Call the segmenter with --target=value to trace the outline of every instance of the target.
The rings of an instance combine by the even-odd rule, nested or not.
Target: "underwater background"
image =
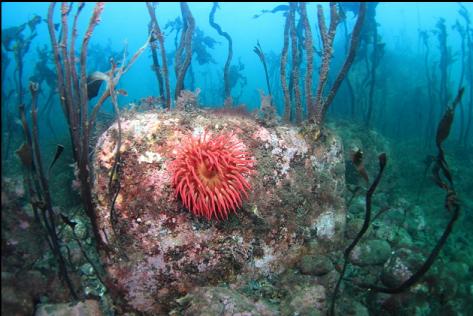
[[[305,3],[151,3],[56,3],[2,3],[2,11],[2,314],[9,315],[168,315],[424,315],[473,315],[473,74],[472,3]],[[104,221],[113,216],[114,205],[121,213],[127,204],[139,209],[158,208],[177,220],[165,224],[168,235],[189,237],[183,227],[221,239],[220,249],[226,249],[225,236],[241,236],[240,245],[251,239],[251,255],[239,255],[243,248],[231,244],[229,257],[209,251],[218,263],[201,276],[202,266],[171,276],[191,281],[170,288],[140,288],[138,275],[155,283],[178,282],[160,279],[145,268],[134,270],[124,264],[133,257],[125,232],[118,242],[103,242]],[[229,148],[241,146],[253,154],[234,164],[250,187],[227,197],[233,207],[225,202],[204,212],[186,200],[184,188],[174,195],[178,180],[153,179],[156,192],[169,194],[173,199],[145,206],[132,203],[151,200],[132,180],[150,166],[164,172],[177,168],[161,149],[185,141],[185,130],[210,130],[210,134],[221,132],[223,125],[232,145],[217,147],[215,155],[232,155]],[[181,258],[196,255],[180,247],[157,270],[184,265]],[[247,273],[246,266],[263,266],[272,260],[284,268]],[[286,161],[288,167],[269,181],[265,177],[277,172],[275,162]],[[326,209],[334,209],[336,223],[322,221]],[[334,224],[335,234],[326,241],[321,232]],[[134,229],[117,220],[116,230],[126,232]],[[268,227],[280,229],[273,241],[263,239],[271,235]],[[77,15],[77,39],[73,50],[73,24]],[[313,219],[319,234],[304,226]],[[137,299],[139,291],[150,291],[150,297]],[[228,64],[228,37],[232,44],[232,57]],[[144,215],[127,214],[140,224]],[[205,134],[193,146],[200,146],[207,141]],[[284,254],[274,250],[288,251],[287,263],[282,264]],[[83,46],[84,33],[90,35],[90,42]],[[140,161],[138,168],[126,163],[133,160]],[[273,221],[269,213],[283,214]],[[56,52],[50,35],[55,34]],[[155,12],[155,25],[149,22]]]

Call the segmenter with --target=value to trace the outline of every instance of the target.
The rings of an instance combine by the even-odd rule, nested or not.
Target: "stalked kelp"
[[[443,18],[439,18],[432,33],[437,37],[439,52],[440,54],[438,62],[439,79],[436,83],[436,75],[434,66],[431,70],[428,69],[432,65],[428,65],[429,50],[428,41],[429,37],[427,31],[423,31],[419,34],[426,48],[425,55],[425,59],[426,77],[430,102],[429,121],[426,126],[426,144],[431,145],[435,131],[435,126],[433,122],[444,112],[451,97],[449,91],[450,82],[449,73],[453,62],[454,62],[451,50],[447,44],[447,39],[448,35],[447,31],[447,27]],[[463,75],[460,75],[460,82],[462,79]]]
[[[269,96],[273,97],[272,96],[271,89],[268,72],[268,69],[265,56],[260,44],[259,41],[258,41],[256,46],[255,46],[253,50],[255,53],[259,58],[263,65],[264,70],[265,74],[266,82]]]
[[[17,70],[17,79],[16,83],[17,85],[18,99],[17,104],[23,104],[24,89],[23,88],[23,78],[24,58],[30,47],[32,41],[37,35],[36,27],[43,20],[38,16],[34,16],[31,20],[26,23],[24,23],[17,27],[12,27],[2,31],[2,45],[5,50],[13,53],[15,59]],[[24,32],[28,26],[29,34],[25,37]]]
[[[301,23],[302,23],[305,35],[304,48],[306,52],[306,74],[313,74],[313,50],[312,32],[310,24],[307,15],[307,10],[305,2],[301,2],[300,7]],[[306,75],[304,84],[306,105],[310,105],[312,103],[312,75]],[[313,114],[313,108],[310,106],[307,109],[308,115],[310,118]]]
[[[209,51],[209,49],[213,49],[217,43],[213,38],[205,34],[202,28],[196,27],[194,33],[192,41],[192,50],[193,58],[195,55],[195,61],[197,61],[197,64],[191,62],[189,68],[189,72],[188,87],[191,91],[195,89],[196,76],[194,70],[197,65],[207,65],[216,64],[216,63],[212,55]]]
[[[233,42],[231,36],[226,32],[221,29],[220,25],[215,22],[215,15],[216,11],[219,7],[218,2],[214,2],[212,9],[209,15],[209,23],[218,33],[218,34],[226,39],[228,43],[228,50],[227,57],[224,68],[223,72],[224,76],[224,104],[231,106],[233,102],[230,98],[231,98],[231,91],[230,80],[229,75],[231,62],[233,54]]]
[[[247,84],[248,83],[247,78],[243,73],[245,68],[245,66],[241,61],[239,58],[238,64],[235,64],[230,67],[229,74],[229,78],[230,88],[233,89],[238,83],[240,89],[239,93],[232,96],[233,101],[232,99],[234,105],[239,104],[239,102]]]
[[[68,16],[71,9],[67,4],[63,3],[61,7],[61,41],[58,42],[53,22],[55,4],[51,3],[48,12],[48,25],[53,49],[57,75],[57,81],[61,104],[69,128],[74,160],[77,165],[81,196],[84,204],[86,214],[90,218],[94,235],[99,245],[103,248],[105,244],[100,235],[96,222],[95,208],[91,190],[92,178],[90,172],[90,138],[97,114],[104,102],[110,97],[119,122],[119,113],[117,101],[117,94],[121,92],[116,87],[121,77],[131,66],[148,45],[150,38],[142,48],[137,51],[128,63],[125,62],[125,55],[120,68],[112,59],[110,72],[105,73],[95,72],[94,78],[88,77],[86,71],[88,44],[104,8],[104,3],[96,3],[87,30],[84,35],[80,49],[79,70],[76,65],[75,46],[77,38],[77,22],[85,4],[79,4],[75,13],[72,28],[72,38],[68,43]],[[105,81],[107,87],[89,114],[89,100],[94,97],[88,93],[89,88],[97,90],[96,81]],[[115,168],[111,176],[110,184],[111,190],[116,188],[115,182],[111,180],[116,178],[114,173],[118,173],[119,151],[119,146],[116,150]]]
[[[426,87],[429,102],[429,106],[425,128],[425,146],[434,145],[433,141],[435,132],[435,127],[434,123],[446,109],[448,103],[451,98],[450,87],[452,83],[450,75],[457,56],[460,61],[460,71],[458,85],[460,87],[464,85],[464,81],[471,81],[471,65],[472,59],[470,49],[467,49],[472,46],[471,37],[471,31],[468,12],[465,7],[460,4],[459,14],[465,19],[464,26],[458,19],[452,28],[457,31],[461,39],[460,51],[457,55],[448,44],[448,29],[445,19],[441,18],[438,19],[433,30],[419,30],[419,40],[422,44],[424,48],[424,63]],[[460,110],[459,142],[466,146],[467,141],[468,117],[472,117],[467,115],[462,101],[459,107]],[[431,50],[429,41],[431,37],[430,33],[436,37],[439,53],[438,61],[431,57]]]
[[[64,226],[70,226],[73,237],[86,261],[92,268],[101,285],[105,286],[102,276],[103,272],[92,259],[89,253],[90,248],[85,246],[78,235],[80,230],[78,223],[72,220],[53,204],[50,187],[51,171],[55,164],[61,156],[64,150],[64,146],[57,144],[55,154],[46,170],[41,152],[43,146],[40,141],[38,102],[40,85],[35,82],[30,82],[31,104],[30,118],[23,104],[19,108],[24,137],[24,143],[16,152],[22,163],[24,181],[28,194],[28,200],[32,208],[35,222],[43,231],[46,242],[59,268],[59,278],[66,284],[68,291],[66,295],[71,297],[75,300],[84,298],[82,291],[88,292],[77,283],[77,268],[71,259],[71,240],[67,241],[64,232]]]
[[[445,24],[445,19],[439,18],[436,24],[436,28],[435,32],[437,36],[440,53],[439,68],[440,66],[440,79],[438,91],[439,91],[439,96],[440,110],[444,111],[448,103],[449,97],[449,93],[448,88],[449,84],[448,72],[448,68],[452,63],[452,57],[451,52],[447,45],[447,28]]]
[[[430,56],[429,33],[425,30],[419,30],[419,39],[422,43],[424,50],[423,63],[424,63],[426,86],[427,84],[427,92],[429,104],[428,114],[427,115],[428,121],[425,127],[425,144],[427,145],[431,142],[434,131],[434,126],[431,122],[433,123],[436,109],[435,95],[434,82],[434,69],[430,70]]]
[[[473,30],[471,26],[470,14],[466,7],[460,3],[459,13],[463,20],[463,24],[457,20],[455,26],[461,37],[462,42],[461,49],[461,72],[460,87],[463,83],[463,79],[468,82],[469,92],[469,97],[466,103],[460,102],[461,118],[461,123],[460,128],[459,141],[463,146],[467,146],[470,135],[472,132],[473,126]],[[466,105],[467,109],[464,109]]]
[[[445,153],[443,147],[443,143],[448,137],[450,133],[454,117],[454,111],[460,102],[465,88],[460,88],[456,97],[451,106],[447,108],[437,127],[437,131],[435,141],[438,151],[438,153],[431,169],[434,183],[446,192],[445,197],[444,207],[452,215],[440,238],[437,242],[435,246],[417,271],[413,272],[409,277],[396,287],[385,287],[374,284],[364,283],[353,281],[356,286],[376,292],[395,294],[406,291],[419,282],[432,266],[447,241],[460,214],[460,204],[454,187],[452,175],[445,157]],[[340,286],[344,277],[350,255],[363,236],[367,231],[371,223],[372,205],[372,197],[380,181],[387,162],[387,158],[385,152],[379,156],[379,170],[377,176],[370,186],[366,194],[366,203],[365,214],[363,225],[352,242],[344,252],[344,263],[337,283],[334,290],[330,308],[330,315],[335,315],[335,304]],[[361,165],[361,154],[354,154],[353,159],[355,165]],[[366,177],[364,169],[358,168],[362,177]],[[382,210],[375,216],[377,217],[384,210]]]
[[[190,26],[192,26],[192,30],[187,27],[188,23],[183,21],[180,16],[169,22],[164,26],[164,30],[169,30],[169,33],[175,33],[174,38],[175,51],[171,52],[167,60],[170,64],[174,64],[174,68],[176,76],[176,87],[190,91],[195,90],[196,76],[194,72],[195,65],[192,61],[194,57],[198,65],[215,64],[215,61],[208,49],[213,49],[218,42],[208,35],[200,28],[195,26],[195,22],[187,5],[183,3],[183,10],[181,10],[182,18],[189,20]],[[233,79],[232,75],[234,72],[231,65],[229,70],[228,79],[230,90],[237,83]],[[187,73],[182,73],[187,62],[188,58],[188,64],[185,71]],[[175,101],[180,97],[180,91],[178,96],[175,92]],[[182,76],[182,85],[178,83],[181,81],[180,76]],[[180,41],[176,40],[180,37]],[[207,75],[205,79],[207,82]]]
[[[298,3],[292,2],[289,6],[289,11],[288,15],[289,23],[289,33],[291,49],[292,57],[291,55],[292,63],[292,67],[289,86],[292,86],[293,98],[295,106],[295,120],[297,124],[301,123],[302,119],[302,105],[300,85],[300,79],[299,75],[300,71],[300,64],[299,59],[301,58],[300,53],[298,49],[298,39],[300,42],[300,38],[296,30],[296,25],[295,14],[298,7]]]
[[[290,121],[291,113],[291,103],[289,91],[287,81],[287,64],[289,36],[289,31],[290,25],[289,16],[287,14],[284,29],[284,38],[280,61],[280,73],[281,87],[283,92],[284,108],[284,113],[283,118],[284,116],[285,121]]]
[[[153,69],[156,75],[158,80],[160,96],[165,102],[167,110],[168,108],[169,110],[171,105],[169,75],[168,72],[168,67],[163,35],[160,28],[157,20],[155,11],[156,7],[156,3],[145,2],[151,19],[149,26],[150,34],[153,34],[151,45],[153,64]],[[162,70],[160,66],[157,53],[157,46],[156,42],[158,42],[161,53]]]
[[[317,125],[321,126],[330,105],[333,101],[354,60],[359,43],[366,10],[366,4],[360,4],[356,22],[352,32],[350,46],[344,62],[328,92],[325,93],[333,51],[333,44],[337,27],[340,21],[339,10],[334,2],[330,4],[330,24],[327,30],[322,6],[317,6],[317,15],[318,27],[322,42],[321,54],[322,58],[321,65],[319,69],[318,83],[313,97],[311,91],[312,75],[312,46],[311,29],[307,19],[306,8],[305,4],[291,3],[286,18],[284,33],[284,43],[281,55],[281,84],[284,95],[284,117],[287,121],[291,120],[293,110],[296,123],[301,123],[303,111],[299,80],[300,57],[298,42],[303,48],[301,36],[297,31],[295,20],[296,12],[300,14],[301,28],[305,33],[305,47],[308,62],[305,75],[305,83],[306,95],[305,106],[309,119],[315,121]],[[287,60],[289,48],[289,40],[291,45],[292,59],[291,76],[288,84],[287,80]]]
[[[25,141],[17,152],[23,164],[24,172],[24,178],[29,196],[29,200],[33,210],[35,219],[43,228],[45,232],[45,238],[58,263],[60,276],[66,284],[71,296],[76,300],[78,297],[70,277],[65,257],[61,250],[62,244],[58,231],[58,226],[55,212],[53,210],[53,206],[49,189],[48,174],[50,173],[44,171],[41,152],[41,145],[39,141],[38,120],[38,113],[37,106],[39,87],[38,83],[30,82],[30,90],[32,98],[31,105],[31,128],[29,125],[24,103],[19,105],[19,111],[22,124]],[[57,153],[50,166],[52,166],[62,152],[59,146]]]
[[[51,60],[50,52],[46,45],[41,49],[37,47],[38,61],[35,66],[34,74],[30,77],[30,81],[38,83],[40,87],[40,91],[44,91],[41,87],[44,81],[49,90],[46,102],[41,108],[40,112],[40,116],[45,118],[46,124],[53,135],[57,140],[57,134],[53,126],[52,118],[51,116],[54,105],[54,97],[57,93],[56,88],[56,75],[55,73],[49,64]]]
[[[378,34],[378,26],[376,20],[376,9],[377,3],[370,3],[367,7],[366,17],[367,16],[362,35],[363,40],[363,44],[367,46],[371,43],[372,49],[370,57],[369,73],[365,82],[369,83],[368,102],[368,106],[365,119],[365,123],[368,127],[371,123],[374,103],[374,94],[377,78],[377,70],[380,64],[381,59],[384,54],[384,47],[385,45]],[[369,49],[365,48],[363,52],[367,53]]]
[[[176,101],[179,96],[181,92],[184,88],[184,81],[186,73],[189,67],[191,62],[192,52],[192,39],[195,27],[195,21],[189,8],[187,2],[181,2],[180,5],[183,23],[181,34],[180,42],[175,53],[174,62],[174,68],[176,76],[176,81],[175,92],[174,97]]]
[[[2,29],[2,114],[2,118],[5,118],[5,125],[2,124],[2,131],[4,127],[7,134],[7,140],[5,143],[5,147],[2,151],[2,166],[4,159],[8,159],[12,139],[15,134],[15,129],[13,125],[15,118],[16,107],[20,105],[24,105],[24,85],[23,81],[24,63],[25,56],[29,51],[32,41],[38,34],[36,29],[38,24],[40,24],[42,20],[40,16],[36,15],[28,21],[18,26],[11,27],[6,29]],[[15,89],[6,94],[4,86],[6,70],[10,62],[8,53],[12,53],[15,63],[15,72],[16,77],[14,79]],[[15,107],[9,107],[9,102],[13,93],[16,90],[17,98]]]
[[[348,95],[350,102],[350,114],[352,119],[356,118],[355,117],[356,107],[356,97],[352,82],[350,78],[350,74],[348,73],[345,79],[346,84],[348,91]],[[345,53],[346,54],[348,53],[349,45],[350,38],[349,38],[347,22],[348,19],[347,14],[348,9],[344,7],[342,2],[340,6],[340,19],[343,26],[345,41],[344,45]]]
[[[438,151],[437,157],[432,169],[433,180],[436,185],[446,192],[444,206],[447,211],[451,213],[451,217],[440,238],[433,249],[420,268],[401,284],[394,288],[388,288],[367,284],[360,284],[360,286],[377,292],[390,293],[400,293],[407,290],[419,281],[425,275],[437,258],[440,252],[444,246],[453,229],[453,226],[457,220],[460,214],[460,204],[454,187],[453,180],[447,161],[445,159],[445,153],[443,147],[443,143],[449,135],[453,121],[455,109],[461,100],[464,91],[461,87],[456,97],[451,106],[447,108],[443,116],[438,125],[436,137],[436,144]]]
[[[181,4],[151,3],[112,7],[79,3],[50,4],[47,29],[35,12],[46,13],[47,5],[1,4],[15,14],[4,14],[2,62],[2,99],[3,147],[17,148],[18,159],[3,159],[2,205],[2,264],[2,291],[18,297],[2,296],[14,308],[28,301],[31,313],[47,309],[37,306],[37,298],[54,304],[73,300],[71,293],[110,303],[105,314],[123,313],[214,315],[224,313],[283,315],[327,313],[334,288],[332,309],[338,314],[459,314],[468,310],[471,275],[471,214],[461,211],[462,221],[455,219],[459,199],[463,209],[471,209],[471,158],[472,68],[470,8],[469,4],[442,4],[450,9],[436,15],[436,9],[418,4],[419,12],[385,3],[293,3],[248,5],[250,12],[233,3]],[[38,33],[23,60],[23,80],[30,77],[33,96],[18,89],[18,62],[13,58],[18,31],[26,41],[31,27]],[[206,140],[217,139],[221,150],[210,149],[177,166],[191,139],[207,148]],[[131,60],[117,43],[126,37],[137,39],[149,37]],[[465,86],[463,101],[450,108],[435,131],[449,92]],[[27,14],[31,21],[11,32],[22,14]],[[136,72],[127,70],[149,46],[149,55],[138,61]],[[439,154],[430,156],[426,144],[438,144]],[[455,222],[454,235],[447,230],[440,236],[447,221]],[[445,45],[450,59],[443,81]],[[447,197],[428,181],[429,176],[447,192]],[[232,149],[241,161],[224,158]],[[36,287],[35,274],[48,285]],[[444,18],[443,29],[434,26],[438,18]],[[25,285],[35,289],[25,299]],[[440,33],[447,33],[439,50]],[[30,187],[22,185],[22,171]],[[391,16],[400,13],[403,24]],[[230,42],[217,32],[233,36]],[[185,182],[193,176],[197,186]],[[66,116],[55,115],[59,106]],[[424,177],[421,187],[413,180]],[[402,291],[399,295],[377,293]],[[22,94],[24,106],[16,103]],[[19,111],[24,120],[15,120]]]
[[[334,290],[330,307],[329,315],[335,315],[335,304],[340,286],[343,279],[348,264],[348,260],[351,253],[355,247],[359,242],[368,229],[370,225],[372,213],[372,197],[378,186],[386,166],[387,162],[387,157],[385,153],[381,153],[378,158],[379,162],[379,170],[377,175],[371,184],[366,194],[366,207],[365,216],[362,227],[354,239],[346,249],[345,249],[343,257],[344,260],[342,269]],[[354,165],[362,166],[362,157],[359,151],[353,156]],[[357,168],[363,178],[367,179],[366,172],[364,168]]]
[[[67,4],[63,3],[61,7],[61,23],[62,27],[61,40],[60,44],[58,43],[53,22],[53,17],[55,5],[54,3],[50,5],[48,13],[48,26],[54,53],[57,75],[57,81],[61,104],[63,110],[69,127],[73,152],[73,156],[79,170],[79,175],[81,183],[81,194],[87,214],[91,220],[93,231],[98,242],[100,242],[100,237],[96,223],[95,214],[91,189],[91,180],[89,172],[89,130],[93,126],[93,122],[89,122],[88,113],[88,104],[86,73],[87,47],[95,27],[97,24],[104,7],[104,3],[100,3],[96,5],[86,33],[82,43],[80,58],[80,73],[77,73],[75,51],[75,43],[77,35],[77,22],[80,14],[84,6],[84,3],[80,4],[74,17],[72,38],[69,47],[68,38],[68,14],[71,8]]]

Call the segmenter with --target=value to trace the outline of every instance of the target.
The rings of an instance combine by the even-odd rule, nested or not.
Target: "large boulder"
[[[134,309],[151,314],[166,313],[175,306],[175,299],[188,293],[196,287],[235,282],[245,275],[255,277],[278,273],[295,264],[304,253],[305,245],[312,239],[318,239],[322,253],[330,251],[340,244],[345,221],[345,210],[342,195],[344,188],[344,163],[341,142],[327,130],[320,137],[308,128],[301,130],[296,127],[285,125],[265,127],[249,116],[217,113],[201,110],[127,114],[121,121],[122,131],[118,175],[113,174],[118,135],[117,123],[111,126],[98,140],[94,159],[95,191],[98,207],[98,223],[103,240],[113,251],[102,256],[109,276],[116,289]],[[209,176],[207,172],[200,175],[202,165],[196,164],[195,169],[175,174],[184,165],[175,163],[190,140],[215,139],[219,137],[221,143],[225,139],[246,154],[250,163],[239,179],[247,182],[250,188],[238,189],[233,182],[229,186],[234,193],[233,198],[224,194],[214,200],[242,198],[241,208],[238,201],[218,204],[228,206],[225,212],[231,215],[208,219],[195,205],[198,201],[190,202],[183,197],[182,186],[176,185],[183,178]],[[203,186],[213,181],[208,179],[199,184],[187,184],[187,191],[188,196],[198,200]],[[193,161],[201,154],[194,154]]]

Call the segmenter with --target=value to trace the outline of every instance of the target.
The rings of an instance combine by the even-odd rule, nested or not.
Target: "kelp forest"
[[[155,3],[54,2],[50,3],[2,3],[1,115],[2,213],[2,311],[7,315],[454,315],[472,315],[473,273],[473,127],[473,6],[469,3],[297,2],[281,3]]]

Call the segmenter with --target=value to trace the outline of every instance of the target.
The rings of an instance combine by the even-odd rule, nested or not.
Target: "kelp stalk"
[[[441,18],[437,22],[436,26],[438,30],[437,33],[437,37],[439,42],[440,56],[439,66],[440,70],[440,75],[439,98],[441,110],[443,112],[448,104],[449,93],[448,92],[448,66],[450,62],[450,56],[449,50],[447,44],[447,32],[445,23],[445,19]]]
[[[55,3],[50,4],[48,12],[48,25],[56,68],[57,82],[60,99],[60,103],[65,114],[70,133],[74,159],[79,172],[80,190],[86,213],[90,219],[94,235],[100,247],[107,250],[106,241],[99,232],[92,193],[92,182],[89,163],[90,149],[90,132],[95,122],[95,118],[100,108],[109,96],[114,97],[115,88],[121,77],[130,67],[147,46],[150,38],[146,43],[132,58],[129,63],[116,70],[114,68],[107,74],[96,72],[94,80],[102,80],[107,81],[107,87],[90,114],[88,113],[89,99],[89,83],[86,71],[87,59],[87,49],[90,39],[99,20],[104,7],[104,3],[99,2],[95,6],[87,28],[82,41],[79,60],[79,74],[77,72],[75,51],[74,47],[77,35],[76,27],[78,19],[83,7],[84,3],[79,4],[77,11],[74,17],[70,47],[66,38],[68,34],[67,17],[71,8],[64,2],[61,7],[62,39],[60,45],[57,40],[53,20]]]
[[[297,37],[295,21],[295,13],[297,10],[298,2],[291,2],[289,12],[289,30],[291,42],[292,62],[292,70],[291,72],[292,86],[295,104],[295,111],[296,123],[300,124],[302,120],[302,110],[301,97],[299,72],[300,74],[299,51],[297,45]]]
[[[348,92],[347,90],[350,100],[350,114],[352,119],[355,119],[356,107],[356,99],[355,92],[348,73],[346,74],[345,81],[347,86]],[[349,54],[349,46],[350,38],[348,32],[347,21],[345,12],[340,16],[343,16],[343,25],[345,41],[345,54]]]
[[[17,153],[23,162],[25,183],[26,183],[35,219],[46,231],[45,237],[50,248],[58,262],[60,275],[65,282],[73,298],[77,299],[78,297],[70,278],[64,257],[61,251],[61,247],[56,226],[55,215],[53,210],[48,181],[43,167],[39,141],[39,137],[37,104],[39,88],[39,84],[30,82],[31,102],[31,119],[32,129],[29,128],[24,104],[19,106],[19,112],[25,138],[25,142],[22,147]]]
[[[436,138],[436,142],[438,153],[436,161],[433,168],[433,178],[435,183],[446,192],[445,201],[444,205],[447,211],[452,215],[442,235],[429,255],[420,268],[405,281],[400,285],[394,288],[387,288],[374,285],[364,284],[360,284],[361,287],[369,289],[378,292],[394,294],[403,292],[418,282],[428,271],[438,256],[453,229],[455,223],[459,217],[460,213],[460,206],[454,186],[450,170],[445,159],[445,154],[442,145],[445,140],[449,135],[453,121],[455,108],[460,102],[464,91],[461,87],[451,107],[448,107],[438,125]]]
[[[380,53],[379,49],[380,47],[380,43],[378,43],[378,37],[377,26],[374,22],[373,31],[373,49],[371,55],[370,81],[369,82],[368,103],[368,107],[366,116],[366,120],[365,122],[366,126],[370,126],[372,118],[374,97],[374,92],[376,84],[376,79],[377,69],[379,64],[380,58]]]
[[[317,5],[317,17],[319,30],[322,41],[323,52],[322,59],[322,63],[319,72],[319,77],[316,91],[314,108],[315,108],[313,112],[318,113],[322,116],[323,108],[327,105],[324,100],[323,93],[328,77],[331,59],[333,55],[333,43],[339,18],[336,5],[333,1],[330,4],[330,24],[328,32],[327,30],[322,5]]]
[[[192,40],[193,34],[195,27],[195,21],[186,2],[181,2],[180,4],[181,12],[184,23],[179,46],[175,54],[175,67],[176,77],[175,100],[179,97],[181,92],[184,88],[184,81],[186,72],[189,67],[191,62],[192,52]],[[185,58],[182,62],[182,55],[185,50]]]
[[[344,262],[343,267],[333,293],[329,314],[331,316],[335,315],[335,305],[339,289],[345,273],[346,269],[348,265],[348,261],[351,253],[355,247],[357,245],[368,229],[371,221],[371,217],[372,197],[378,186],[386,166],[387,162],[387,157],[385,153],[381,153],[378,158],[379,162],[379,170],[377,175],[375,179],[367,192],[365,200],[365,216],[364,221],[362,227],[350,245],[345,249],[343,258]],[[362,176],[364,175],[360,173]]]
[[[425,146],[428,146],[431,141],[433,137],[434,129],[435,127],[433,122],[435,121],[434,117],[435,107],[434,86],[432,73],[429,70],[429,57],[430,53],[429,40],[428,33],[425,31],[421,31],[420,36],[425,48],[424,57],[424,61],[425,75],[427,83],[427,90],[429,102],[429,110],[427,118],[427,123],[425,129]]]
[[[55,3],[51,3],[48,12],[48,26],[51,39],[56,67],[57,81],[60,98],[60,102],[67,120],[71,137],[74,161],[75,159],[79,173],[79,178],[81,185],[81,196],[84,202],[86,214],[90,218],[94,235],[101,246],[102,245],[100,235],[98,229],[91,189],[91,181],[89,171],[88,155],[89,151],[89,129],[90,125],[87,118],[88,102],[87,92],[86,69],[87,46],[94,29],[98,22],[104,7],[104,3],[97,3],[95,7],[82,43],[80,59],[80,78],[77,76],[75,64],[75,51],[70,49],[68,53],[67,37],[68,33],[67,18],[70,8],[63,2],[61,9],[62,36],[61,45],[57,42],[53,20]],[[80,4],[74,19],[71,48],[74,48],[75,39],[77,35],[76,28],[76,24],[82,8],[84,4]]]
[[[312,32],[310,24],[307,15],[306,2],[301,2],[299,7],[300,9],[301,20],[303,25],[305,36],[305,41],[304,45],[306,53],[306,61],[307,65],[306,68],[305,83],[304,87],[306,96],[306,107],[308,112],[308,116],[312,117],[313,107],[311,106],[312,102],[312,97],[313,63],[313,49]]]
[[[468,110],[466,118],[465,128],[463,136],[463,145],[467,147],[469,140],[471,143],[471,139],[470,135],[473,129],[473,39],[472,41],[473,31],[471,25],[470,15],[469,12],[464,5],[460,3],[460,8],[459,13],[465,21],[466,49],[467,54],[466,59],[467,60],[466,65],[465,74],[466,72],[466,80],[470,83],[468,84],[469,90],[469,99],[466,103]]]
[[[291,107],[290,96],[287,81],[287,76],[286,72],[287,66],[287,60],[288,50],[289,36],[290,20],[289,13],[286,17],[284,32],[284,36],[283,47],[281,55],[280,70],[280,74],[281,86],[283,91],[284,101],[284,119],[287,123],[290,121]]]
[[[267,87],[269,96],[272,98],[271,88],[269,78],[268,70],[266,61],[265,56],[263,52],[260,44],[258,40],[256,47],[255,45],[253,52],[254,51],[257,54],[260,59],[261,63],[262,62],[264,69]]]
[[[233,54],[233,45],[231,36],[226,32],[222,31],[220,25],[216,23],[214,18],[217,8],[219,8],[218,2],[214,2],[212,9],[209,15],[209,22],[212,27],[218,32],[218,34],[226,39],[228,43],[228,50],[227,59],[224,68],[224,99],[227,99],[231,97],[231,91],[229,73],[230,66]]]
[[[10,61],[8,57],[3,51],[12,52],[15,60],[16,69],[13,73],[17,75],[13,78],[16,86],[17,98],[17,107],[24,104],[23,72],[24,64],[24,58],[30,47],[33,39],[37,36],[36,27],[41,21],[40,17],[36,15],[33,18],[17,27],[2,29],[2,85],[2,115],[5,115],[6,119],[6,133],[7,133],[5,149],[2,153],[4,158],[8,159],[13,134],[16,130],[13,125],[13,111],[8,110],[8,101],[15,90],[12,90],[6,94],[3,86],[7,67]],[[31,33],[24,39],[22,34],[28,24]]]
[[[158,81],[159,95],[162,102],[164,102],[165,97],[164,96],[164,89],[162,73],[160,64],[159,63],[157,51],[157,38],[153,36],[152,42],[150,47],[151,47],[153,66],[153,71],[155,74]],[[152,22],[150,22],[148,29],[150,34],[154,32]]]
[[[366,9],[366,3],[360,3],[360,9],[359,7],[358,17],[352,32],[350,47],[349,52],[340,71],[339,72],[325,100],[323,100],[322,93],[323,91],[318,88],[316,96],[315,113],[317,123],[321,125],[325,119],[325,115],[343,81],[351,67],[355,58],[360,38],[362,27],[365,19]],[[331,13],[331,19],[339,16],[335,13]],[[321,84],[321,79],[319,76],[319,87]],[[329,53],[324,50],[324,56]],[[324,66],[321,67],[328,67],[328,63]],[[320,13],[323,19],[323,12]],[[333,49],[330,45],[330,51]],[[329,35],[330,31],[325,34]],[[325,41],[322,36],[323,43]],[[324,43],[323,47],[326,47]],[[332,40],[331,44],[333,44]]]
[[[151,20],[153,33],[152,31],[153,36],[158,42],[160,46],[162,66],[162,77],[164,77],[165,98],[166,108],[170,109],[171,104],[170,89],[169,77],[169,73],[165,48],[163,35],[161,31],[156,17],[154,3],[146,2],[146,3]],[[154,54],[153,57],[154,59]],[[157,60],[157,55],[156,58]]]

